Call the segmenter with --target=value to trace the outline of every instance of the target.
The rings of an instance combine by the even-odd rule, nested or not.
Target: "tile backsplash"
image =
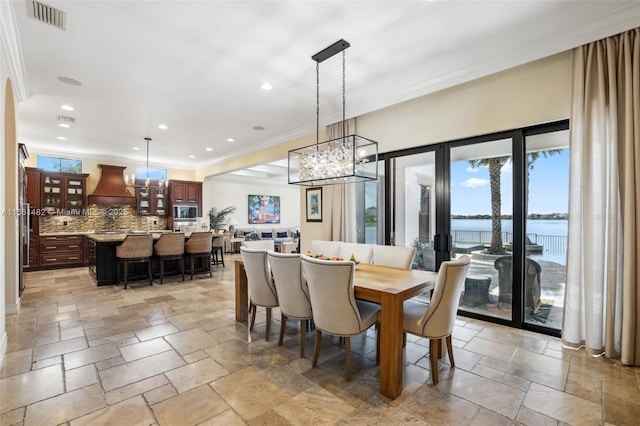
[[[161,230],[166,229],[166,220],[164,216],[142,216],[136,215],[136,210],[134,206],[105,206],[91,205],[84,211],[85,215],[54,215],[40,216],[40,234],[53,233],[78,232],[87,232],[95,230],[119,230],[124,229],[132,231]]]

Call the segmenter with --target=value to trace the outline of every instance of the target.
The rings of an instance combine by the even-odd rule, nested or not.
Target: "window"
[[[147,167],[136,167],[136,171],[135,175],[137,179],[145,180],[148,176],[152,180],[167,180],[167,169],[161,169],[149,168],[147,173]]]
[[[63,158],[43,156],[37,156],[37,167],[48,171],[78,173],[82,173],[82,160],[76,160]]]

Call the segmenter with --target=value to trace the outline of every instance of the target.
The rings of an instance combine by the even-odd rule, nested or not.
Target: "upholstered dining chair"
[[[412,247],[394,246],[376,245],[373,248],[373,263],[377,265],[393,267],[405,269],[410,269],[415,255],[416,249]]]
[[[313,318],[308,289],[306,280],[303,273],[299,254],[290,254],[278,253],[274,251],[268,251],[268,260],[273,278],[278,297],[278,301],[281,313],[281,325],[279,341],[279,345],[282,346],[287,319],[290,318],[299,320],[300,334],[300,357],[304,357],[305,349],[305,342],[306,322]]]
[[[148,270],[149,284],[152,285],[152,269],[151,264],[153,252],[153,238],[151,234],[143,235],[127,235],[122,243],[116,247],[117,269],[118,283],[120,279],[120,265],[124,265],[124,289],[127,289],[128,283],[128,265],[134,263],[148,263]]]
[[[240,250],[247,278],[247,284],[249,292],[250,310],[251,315],[250,326],[250,331],[253,330],[257,310],[257,306],[266,307],[266,329],[265,340],[269,341],[271,321],[272,308],[278,307],[278,296],[272,279],[267,257],[267,250],[251,249],[241,246]]]
[[[322,340],[322,333],[325,333],[345,338],[346,379],[351,381],[351,370],[350,337],[364,332],[379,321],[380,305],[366,301],[356,300],[354,296],[354,286],[355,264],[350,261],[340,261],[322,260],[303,255],[301,255],[301,264],[307,280],[316,331],[314,354],[312,366],[316,367]],[[377,346],[379,343],[379,336],[377,336]]]
[[[451,367],[455,367],[452,347],[451,336],[454,326],[461,292],[470,264],[470,257],[462,256],[454,261],[446,261],[441,263],[436,280],[435,286],[429,304],[410,299],[404,302],[403,325],[404,332],[430,339],[429,350],[433,385],[438,384],[438,358],[441,351],[442,339],[445,338]]]
[[[184,281],[184,261],[185,239],[185,233],[163,233],[154,245],[153,249],[155,258],[160,262],[160,283],[163,284],[165,262],[169,260],[178,260],[182,277],[182,281]]]
[[[251,249],[264,250],[274,250],[275,246],[275,242],[271,239],[272,240],[246,240],[241,242],[241,246]]]
[[[209,232],[192,232],[185,244],[185,254],[190,262],[190,270],[191,280],[193,279],[195,262],[195,258],[200,257],[205,258],[205,268],[208,268],[210,277],[212,277],[211,261],[212,239],[212,234]]]
[[[320,254],[324,255],[327,258],[333,256],[339,256],[340,252],[343,242],[339,241],[311,240],[311,252],[313,256]]]
[[[350,260],[352,255],[356,261],[364,263],[372,263],[373,257],[373,244],[347,243],[342,243],[340,250],[340,256],[346,260]]]

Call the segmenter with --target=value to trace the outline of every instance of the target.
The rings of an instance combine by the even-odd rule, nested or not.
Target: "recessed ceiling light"
[[[235,139],[231,138],[229,138],[225,141],[230,142],[235,142]]]
[[[163,124],[159,124],[161,125],[158,125],[158,128],[162,130],[166,130],[168,129],[167,125]]]
[[[59,136],[55,139],[62,140],[67,140],[67,138],[65,137]]]
[[[61,105],[61,107],[60,108],[67,111],[72,111],[75,109],[72,106],[68,105],[64,104],[66,105]]]
[[[133,150],[138,151],[141,149],[138,147],[133,147]]]
[[[76,86],[81,86],[82,84],[82,82],[72,78],[64,76],[59,76],[57,79],[61,82],[69,85]]]
[[[206,151],[210,152],[214,150],[213,149],[208,147],[207,149],[206,147]]]
[[[69,124],[63,123],[59,123],[59,126],[65,128],[70,128],[71,126]]]
[[[188,155],[190,156],[188,157],[193,159],[197,157],[194,155]]]
[[[253,129],[259,131],[265,130],[266,129],[262,126],[254,126]]]
[[[266,82],[263,83],[259,86],[264,90],[271,90],[273,87],[270,83]]]

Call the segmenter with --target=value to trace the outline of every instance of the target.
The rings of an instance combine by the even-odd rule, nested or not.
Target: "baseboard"
[[[6,332],[4,332],[1,339],[0,340],[0,362],[7,350],[8,345],[7,347],[8,336]]]
[[[5,314],[8,315],[17,314],[20,310],[21,304],[21,300],[22,299],[18,298],[15,304],[9,304],[5,305]]]

